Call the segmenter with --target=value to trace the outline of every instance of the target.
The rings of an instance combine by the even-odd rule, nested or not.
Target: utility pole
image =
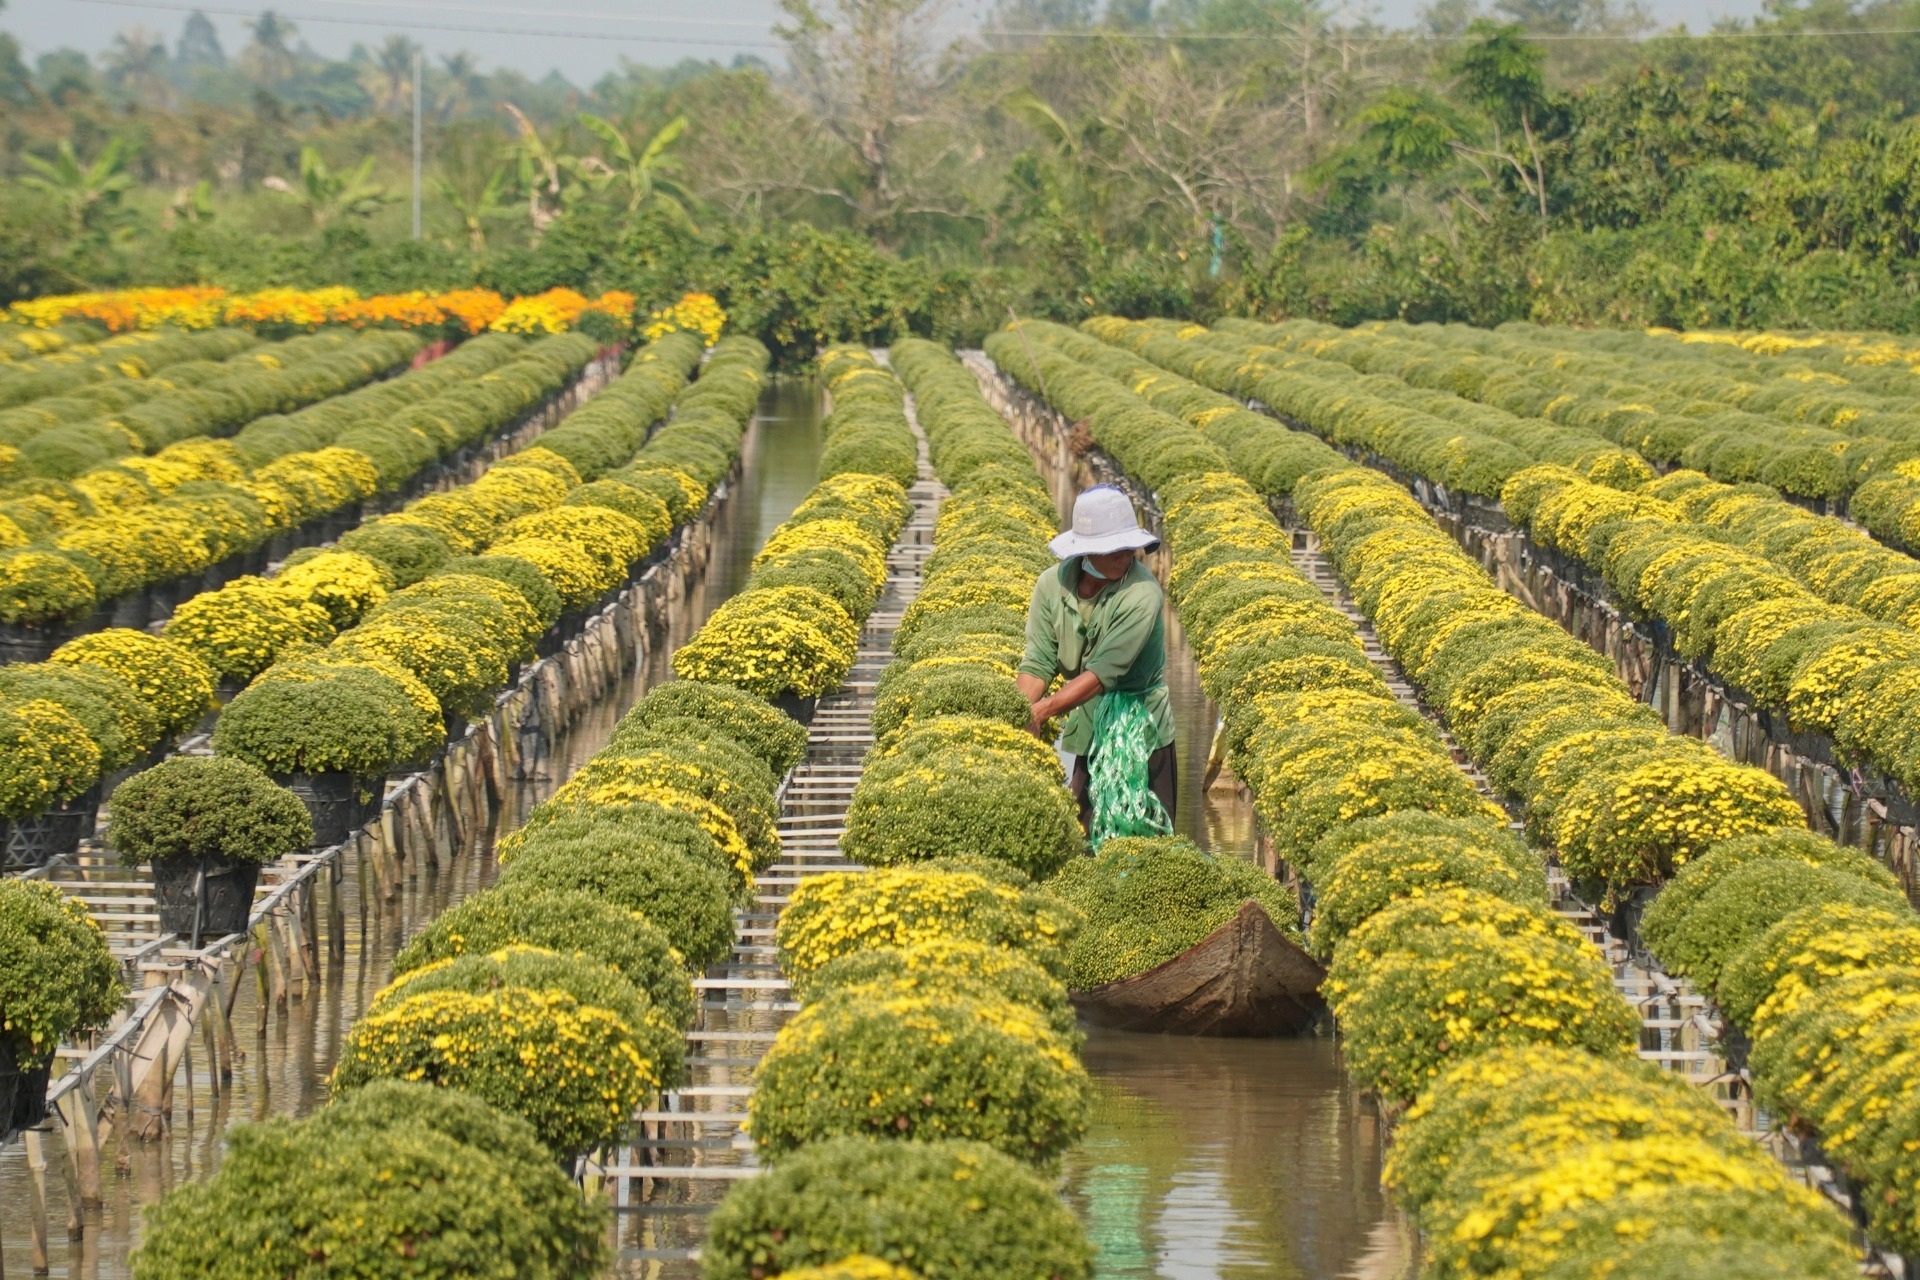
[[[423,53],[416,48],[412,58],[413,85],[412,90],[412,239],[422,239],[422,172],[423,150]]]

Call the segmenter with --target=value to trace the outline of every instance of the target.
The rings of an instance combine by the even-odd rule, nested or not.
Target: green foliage
[[[845,991],[859,991],[871,997],[891,996],[1002,1000],[1025,1005],[1041,1013],[1054,1031],[1069,1044],[1078,1044],[1076,1019],[1065,986],[1034,961],[1009,948],[964,939],[938,938],[899,947],[877,947],[845,955],[806,975],[796,989],[803,999]]]
[[[502,886],[536,885],[555,890],[583,892],[643,917],[660,929],[692,968],[700,970],[726,957],[734,942],[729,877],[711,862],[643,831],[614,813],[588,811],[546,824],[517,847],[502,868]]]
[[[583,1277],[597,1274],[606,1257],[597,1230],[605,1210],[581,1202],[548,1156],[542,1172],[531,1127],[471,1099],[456,1110],[415,1097],[425,1086],[382,1085],[380,1097],[365,1104],[353,1099],[303,1121],[280,1120],[235,1129],[218,1172],[206,1181],[185,1184],[154,1209],[146,1238],[133,1259],[134,1274],[146,1280],[192,1275],[248,1280],[293,1274],[345,1278],[457,1274],[501,1280],[522,1277]]]
[[[617,1015],[632,1035],[643,1056],[657,1064],[662,1083],[670,1087],[685,1081],[683,1032],[691,1019],[691,999],[657,1003],[619,972],[580,953],[566,955],[544,948],[514,945],[489,953],[470,952],[408,971],[378,994],[366,1012],[379,1013],[409,998],[431,991],[458,991],[483,995],[508,987],[563,991],[581,1005],[605,1009]],[[680,988],[661,991],[666,998],[682,995]]]
[[[46,1061],[63,1038],[105,1023],[118,1008],[124,991],[117,961],[108,950],[103,934],[82,905],[46,882],[11,878],[0,881],[0,1033],[6,1034],[23,1066],[34,1067]]]
[[[909,730],[896,754],[870,762],[854,791],[841,844],[848,857],[869,866],[889,866],[964,853],[998,859],[1034,877],[1048,876],[1079,851],[1084,841],[1076,812],[1055,763],[1039,764],[988,745],[956,744],[943,751],[923,753],[911,749],[917,731]]]
[[[313,827],[308,811],[295,795],[243,760],[227,758],[173,757],[133,777],[115,789],[109,802],[107,840],[129,865],[221,857],[259,863],[273,862],[285,854],[304,849],[313,841]]]
[[[783,1030],[756,1070],[750,1127],[757,1147],[772,1161],[829,1137],[856,1136],[915,1141],[960,1138],[980,1141],[1017,1158],[1048,1168],[1084,1132],[1091,1084],[1069,1040],[1056,1034],[1037,1010],[998,999],[982,1001],[938,993],[916,995],[843,988],[815,998]]]
[[[428,928],[410,940],[395,958],[394,971],[398,977],[426,965],[472,953],[488,953],[517,944],[544,948],[568,955],[577,953],[617,971],[664,1011],[679,1018],[687,1008],[687,972],[663,932],[640,915],[575,891],[524,882],[492,888],[439,915]]]
[[[969,1280],[984,1276],[1050,1277],[1054,1280],[1089,1280],[1094,1255],[1077,1220],[1056,1197],[1047,1182],[1010,1157],[975,1142],[881,1142],[849,1137],[816,1142],[784,1159],[767,1174],[732,1190],[712,1217],[702,1260],[703,1280],[751,1280],[754,1276],[831,1263],[856,1252],[900,1264],[925,1280]]]
[[[1252,863],[1207,855],[1182,837],[1120,838],[1108,840],[1094,857],[1073,860],[1044,887],[1085,914],[1087,923],[1071,946],[1068,961],[1068,984],[1083,990],[1141,973],[1177,956],[1234,917],[1245,901],[1258,902],[1280,932],[1300,942],[1299,907],[1290,892]]]
[[[705,721],[757,754],[776,776],[783,775],[805,756],[806,730],[792,719],[763,700],[732,686],[680,679],[657,688],[640,702],[622,724],[648,725],[664,719],[686,717]]]

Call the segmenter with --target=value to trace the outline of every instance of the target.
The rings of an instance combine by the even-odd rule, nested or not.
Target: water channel
[[[1379,1188],[1380,1132],[1375,1111],[1346,1084],[1332,1040],[1221,1041],[1094,1031],[1085,1052],[1098,1089],[1090,1135],[1065,1161],[1063,1186],[1101,1249],[1100,1280],[1198,1280],[1249,1277],[1396,1280],[1411,1274],[1407,1229]],[[84,1239],[69,1246],[59,1235],[69,1207],[57,1168],[48,1173],[52,1275],[120,1280],[139,1236],[142,1211],[180,1182],[206,1176],[217,1164],[228,1124],[309,1112],[326,1101],[326,1081],[348,1028],[390,976],[392,956],[429,918],[492,882],[492,842],[599,749],[639,692],[667,677],[665,645],[655,651],[643,679],[628,679],[556,744],[548,774],[505,797],[494,826],[452,862],[409,881],[393,901],[361,895],[354,867],[346,869],[334,915],[344,929],[344,959],[326,968],[316,991],[277,1015],[263,1010],[255,986],[246,984],[234,1014],[240,1049],[233,1080],[218,1098],[208,1090],[204,1063],[196,1063],[194,1087],[178,1089],[172,1130],[158,1142],[115,1141],[102,1210],[88,1213]],[[738,588],[760,543],[806,494],[816,479],[821,440],[817,393],[806,383],[782,380],[770,387],[745,446],[745,473],[716,528],[713,558],[684,624],[689,629]],[[1236,797],[1201,789],[1214,718],[1178,634],[1169,637],[1169,677],[1179,733],[1182,833],[1221,854],[1252,855],[1252,816]],[[0,1152],[0,1275],[29,1276],[27,1172],[22,1144],[16,1140]],[[660,1280],[692,1273],[686,1265],[633,1262],[621,1274]],[[55,1136],[46,1145],[49,1162],[62,1158]]]

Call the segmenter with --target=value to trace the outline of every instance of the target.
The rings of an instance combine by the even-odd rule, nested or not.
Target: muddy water
[[[1347,1085],[1332,1039],[1224,1040],[1145,1035],[1090,1029],[1084,1058],[1098,1088],[1089,1135],[1065,1160],[1066,1191],[1099,1249],[1099,1280],[1396,1280],[1413,1275],[1409,1230],[1380,1189],[1381,1132],[1376,1109]],[[1222,856],[1253,857],[1253,814],[1235,795],[1202,788],[1217,712],[1202,693],[1185,639],[1174,622],[1168,636],[1168,683],[1174,709],[1179,761],[1178,832]]]
[[[542,775],[505,795],[493,826],[446,866],[426,868],[389,901],[373,893],[359,866],[345,866],[340,882],[317,903],[324,943],[334,944],[317,989],[278,1014],[264,1008],[249,973],[233,1014],[238,1053],[233,1078],[217,1098],[210,1087],[205,1060],[196,1043],[190,1089],[184,1077],[176,1088],[173,1127],[159,1142],[123,1142],[105,1152],[104,1208],[87,1213],[82,1240],[69,1243],[64,1228],[70,1209],[58,1162],[64,1159],[57,1134],[46,1134],[50,1272],[56,1276],[116,1279],[128,1275],[127,1257],[139,1239],[142,1211],[177,1184],[208,1175],[217,1165],[226,1128],[233,1123],[309,1113],[326,1101],[326,1082],[350,1026],[391,976],[392,959],[406,939],[451,905],[491,884],[495,874],[492,844],[605,744],[616,722],[642,691],[666,677],[668,650],[743,582],[753,553],[814,484],[821,444],[817,391],[804,383],[781,381],[768,390],[746,441],[744,473],[716,525],[713,557],[669,644],[655,648],[644,681],[628,678],[556,743]],[[0,1153],[0,1275],[30,1276],[29,1187],[24,1144],[16,1137]]]

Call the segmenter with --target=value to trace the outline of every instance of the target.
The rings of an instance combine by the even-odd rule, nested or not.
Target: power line
[[[676,37],[573,30],[427,22],[386,16],[351,18],[285,12],[272,10],[297,22],[594,41],[710,47],[785,49],[780,41]],[[1703,32],[1670,31],[1647,34],[1605,33],[1528,33],[1530,42],[1647,43],[1658,40],[1696,40],[1878,37],[1920,35],[1920,27],[1843,29],[1719,29]],[[1278,42],[1295,38],[1281,34],[1253,32],[1143,32],[1102,29],[1085,30],[1033,29],[934,30],[934,36],[996,38],[1122,40],[1165,42]],[[763,24],[720,19],[641,16],[605,12],[474,8],[453,4],[367,2],[369,7],[436,12],[558,17],[625,22],[669,23],[673,25],[767,29]],[[84,3],[113,7],[178,12],[199,12],[258,19],[265,10],[151,0],[80,0]],[[1479,38],[1468,34],[1443,35],[1414,32],[1347,32],[1334,30],[1326,37],[1352,45],[1412,42],[1455,43]],[[356,5],[356,0],[305,0],[310,4]],[[987,54],[1023,51],[983,50]]]
[[[369,26],[415,30],[447,31],[465,34],[493,34],[636,44],[660,44],[711,47],[716,46],[778,49],[786,47],[775,41],[724,40],[512,27],[481,26],[470,23],[434,23],[400,19],[353,19],[284,12],[277,8],[272,11],[293,21],[359,27]],[[195,12],[258,19],[264,11],[194,3],[167,3],[162,0],[80,0],[86,3],[125,8],[179,12]]]

